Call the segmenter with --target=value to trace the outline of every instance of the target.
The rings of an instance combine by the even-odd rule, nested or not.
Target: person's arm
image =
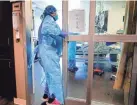
[[[62,31],[59,36],[63,38],[67,37],[68,35],[68,33]]]
[[[78,33],[68,32],[61,31],[61,30],[59,26],[56,22],[51,20],[50,18],[46,18],[43,22],[42,29],[42,34],[48,34],[52,36],[53,37],[55,37],[59,35],[60,36],[63,38],[67,37],[69,35],[78,35]]]

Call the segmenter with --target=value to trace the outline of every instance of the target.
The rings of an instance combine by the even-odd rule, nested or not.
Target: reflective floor
[[[115,81],[111,81],[109,77],[110,77],[110,73],[107,73],[107,71],[104,75],[100,76],[96,75],[94,76],[93,89],[93,93],[92,95],[93,101],[92,103],[96,105],[124,105],[123,102],[123,92],[121,91],[117,91],[113,90],[113,82]],[[69,97],[73,97],[83,99],[85,99],[86,95],[86,81],[87,73],[85,67],[86,69],[84,62],[78,60],[77,63],[77,67],[78,65],[79,69],[78,73],[74,74],[74,73],[69,72],[68,91],[68,95]],[[38,62],[36,62],[35,65],[35,100],[34,105],[40,105],[42,101],[42,98],[41,100],[44,90],[44,83],[43,78],[44,80],[44,74],[42,69]]]

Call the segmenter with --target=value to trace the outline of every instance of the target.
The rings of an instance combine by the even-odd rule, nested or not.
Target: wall
[[[112,34],[116,34],[117,30],[125,28],[124,27],[123,16],[125,16],[125,3],[127,2],[113,1],[108,1],[104,3],[104,7],[106,7],[104,9],[109,11],[108,18],[108,29],[107,33]]]

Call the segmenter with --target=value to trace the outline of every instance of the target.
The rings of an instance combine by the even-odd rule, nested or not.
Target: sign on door
[[[85,30],[85,11],[83,10],[71,10],[73,11],[69,11],[69,31],[72,32],[84,32]]]

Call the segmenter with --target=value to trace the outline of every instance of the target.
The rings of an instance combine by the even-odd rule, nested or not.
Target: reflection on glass
[[[98,42],[100,43],[95,43],[94,62],[94,74],[92,92],[92,102],[97,104],[98,103],[108,105],[128,105],[128,99],[130,87],[131,74],[132,66],[132,62],[133,56],[129,56],[132,52],[133,54],[133,44],[131,43],[121,44],[123,43],[105,42],[102,43]],[[126,62],[124,65],[123,62]],[[126,53],[126,57],[125,55]]]
[[[70,0],[68,1],[69,7],[69,22],[68,27],[69,25],[69,31],[74,32],[79,32],[80,34],[87,35],[89,31],[89,18],[90,4],[90,0]],[[74,13],[73,14],[73,15],[70,14]],[[74,18],[72,17],[75,16]]]
[[[68,47],[68,72],[69,70],[68,75],[69,73],[68,78],[68,97],[80,98],[81,99],[86,99],[86,87],[87,71],[87,59],[88,43],[84,42],[83,43],[77,42],[69,42]]]
[[[124,26],[126,6],[126,1],[97,1],[96,4],[96,16],[95,27],[96,35],[107,34],[105,35],[110,34],[123,34],[124,30]]]

